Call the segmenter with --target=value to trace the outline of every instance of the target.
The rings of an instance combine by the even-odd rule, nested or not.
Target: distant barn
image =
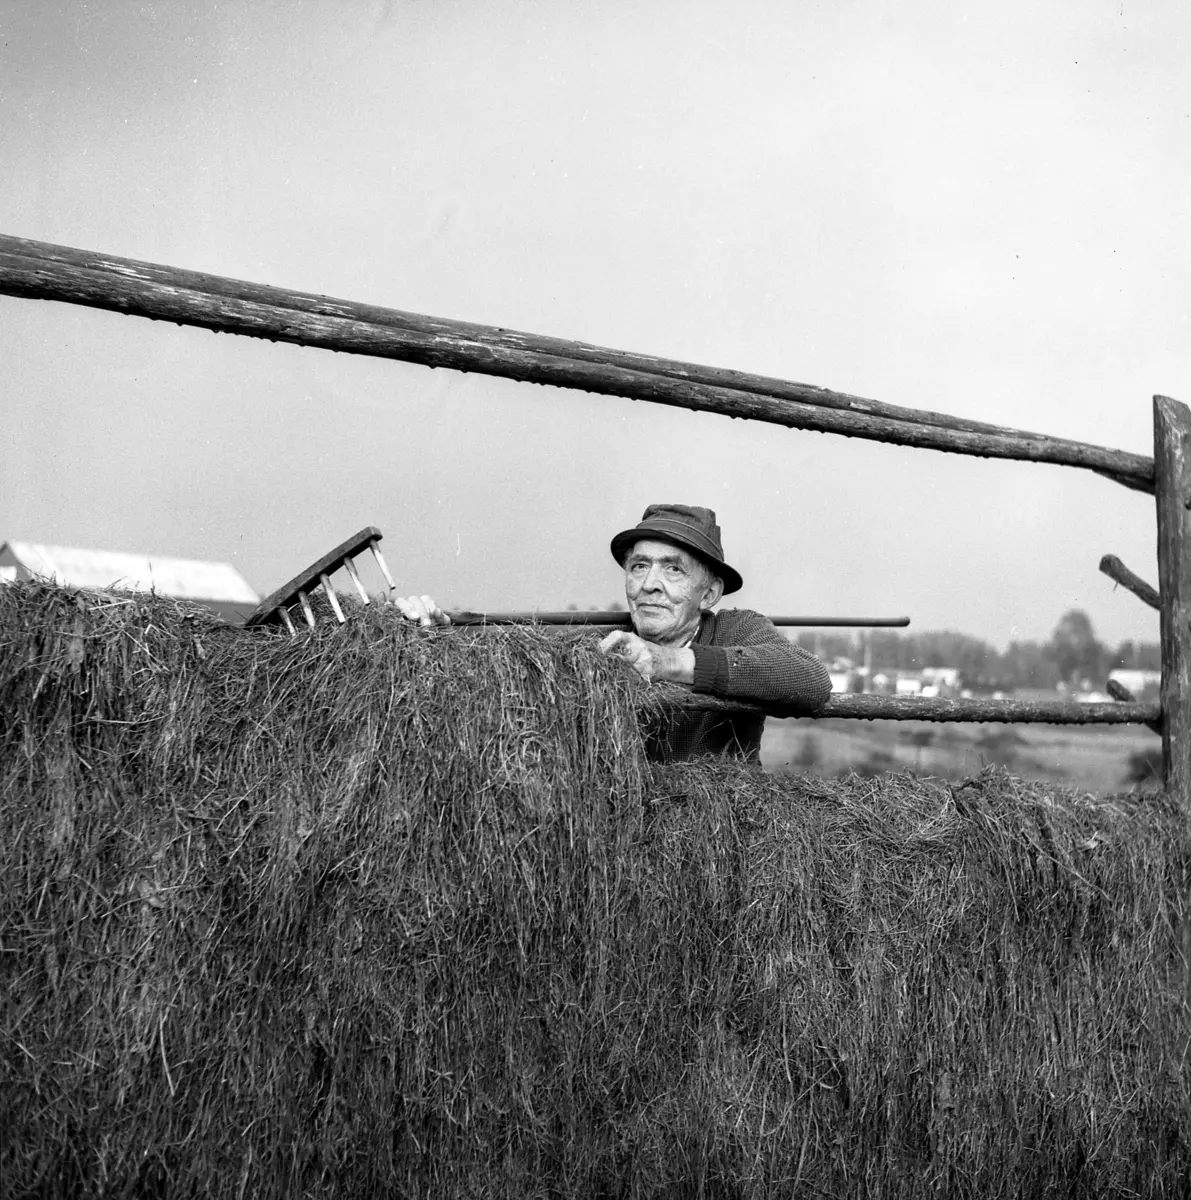
[[[75,587],[140,591],[203,603],[227,621],[240,622],[260,603],[258,595],[231,564],[64,547],[11,540],[0,545],[0,582],[40,578]]]

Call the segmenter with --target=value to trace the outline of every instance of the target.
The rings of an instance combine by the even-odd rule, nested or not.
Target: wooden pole
[[[1191,539],[1191,463],[1191,413],[1183,404],[1161,395],[1154,397],[1155,490],[1160,608],[1162,729],[1164,780],[1167,791],[1183,805],[1191,805]]]
[[[463,325],[205,275],[0,236],[0,293],[68,302],[238,334],[636,399],[816,431],[975,456],[1044,462],[1086,468],[1137,490],[1153,490],[1153,462],[1143,456],[1048,436],[954,420],[955,429],[929,423],[942,415],[882,406],[880,412],[861,410],[877,403],[795,384],[782,397],[737,388],[738,374],[681,363],[630,355],[557,339],[538,339],[480,326]]]
[[[1020,430],[930,411],[913,409],[811,385],[734,370],[678,361],[576,341],[442,318],[290,290],[30,240],[0,235],[0,252],[72,268],[109,270],[174,287],[179,286],[216,295],[280,305],[313,314],[344,318],[446,338],[600,364],[821,406],[961,431],[1015,436]]]
[[[1106,689],[1113,700],[1129,703],[1135,703],[1136,699],[1131,691],[1116,680],[1109,678],[1106,684]],[[1161,737],[1162,731],[1162,724],[1160,719],[1153,722],[1147,722],[1147,727]]]
[[[778,711],[692,692],[678,685],[653,684],[644,693],[642,703],[645,708],[674,706],[689,709],[721,712],[760,713],[777,717],[812,715],[821,719],[908,720],[938,722],[973,722],[1071,724],[1148,724],[1158,719],[1161,706],[1156,702],[1117,703],[1113,702],[1035,701],[973,698],[897,697],[872,694],[832,694],[825,709],[813,714]]]

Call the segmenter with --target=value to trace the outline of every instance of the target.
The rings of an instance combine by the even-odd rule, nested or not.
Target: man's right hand
[[[424,628],[436,625],[451,625],[451,619],[428,594],[423,596],[395,597],[393,601],[406,619],[417,623]]]
[[[604,654],[619,659],[634,670],[646,681],[670,681],[688,684],[693,683],[695,660],[694,652],[688,647],[678,648],[651,642],[631,632],[618,630],[606,635],[598,646]]]

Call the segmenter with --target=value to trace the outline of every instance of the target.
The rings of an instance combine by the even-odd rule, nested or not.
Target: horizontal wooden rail
[[[607,365],[777,398],[962,431],[1013,436],[1021,432],[1012,428],[926,410],[917,410],[812,385],[739,371],[668,359],[576,341],[404,311],[298,291],[287,290],[219,276],[12,237],[0,236],[0,251],[70,267],[115,271],[174,287],[179,286],[216,295],[282,305],[300,311],[386,326],[451,339],[463,339],[477,343]]]
[[[1135,697],[1130,690],[1116,680],[1109,678],[1106,684],[1106,689],[1113,700],[1129,703],[1135,702]],[[1162,735],[1162,723],[1160,719],[1152,722],[1146,722],[1147,726],[1153,732],[1160,736]]]
[[[770,384],[763,377],[750,376],[475,325],[441,320],[77,250],[0,235],[0,293],[79,304],[232,333],[636,399],[809,430],[974,456],[1044,462],[1088,469],[1138,490],[1153,491],[1153,460],[1140,455],[1052,437],[887,406],[801,384],[788,384],[781,395],[753,390]],[[947,419],[951,428],[930,422]]]
[[[813,716],[819,719],[910,720],[936,722],[976,722],[1066,724],[1151,724],[1160,721],[1161,712],[1159,702],[1119,702],[1033,701],[1005,699],[896,697],[870,694],[833,694],[822,711],[812,714],[769,709],[695,693],[676,685],[652,685],[642,697],[642,706],[647,709],[672,707],[729,713],[754,713],[777,717]]]

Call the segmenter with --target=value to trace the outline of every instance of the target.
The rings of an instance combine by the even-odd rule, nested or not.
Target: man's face
[[[634,627],[641,638],[662,644],[680,643],[691,637],[698,628],[701,612],[712,607],[719,599],[723,586],[695,556],[683,549],[662,541],[642,540],[635,544],[625,559],[625,592]]]

